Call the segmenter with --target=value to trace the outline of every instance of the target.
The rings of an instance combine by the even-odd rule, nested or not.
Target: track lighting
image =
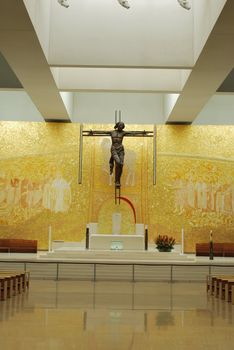
[[[59,4],[66,8],[70,7],[69,6],[69,4],[67,0],[57,0]]]
[[[189,10],[191,9],[191,6],[188,0],[177,0],[180,5],[181,6],[186,9]],[[131,8],[130,7],[130,6],[127,0],[118,0],[119,4],[127,9]]]
[[[187,0],[177,0],[181,7],[182,7],[187,10],[190,10],[191,8],[190,2]],[[129,0],[117,0],[121,6],[127,9],[131,8],[130,7],[130,5],[128,1]],[[66,8],[70,7],[69,6],[68,0],[57,0],[57,2],[61,5]]]
[[[177,0],[180,5],[184,8],[188,10],[192,9],[191,8],[191,6],[188,0]]]
[[[127,0],[118,0],[119,4],[125,8],[128,9],[130,8],[130,6]]]

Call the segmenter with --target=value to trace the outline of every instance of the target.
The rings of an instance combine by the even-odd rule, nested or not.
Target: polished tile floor
[[[185,350],[192,349],[201,350],[228,350],[234,349],[234,306],[223,301],[207,296],[204,283],[148,283],[106,282],[55,281],[33,280],[28,293],[16,296],[6,301],[0,301],[0,349],[5,350],[48,350],[68,350],[72,349],[85,350],[147,350],[176,349]]]

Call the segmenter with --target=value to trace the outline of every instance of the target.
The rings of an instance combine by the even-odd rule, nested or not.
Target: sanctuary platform
[[[166,253],[160,253],[151,248],[147,251],[107,250],[85,250],[84,247],[73,247],[73,249],[59,249],[53,252],[40,251],[36,254],[10,253],[0,253],[0,271],[30,271],[30,278],[35,279],[72,280],[86,280],[90,281],[113,280],[135,282],[146,281],[189,282],[206,281],[207,275],[216,274],[229,275],[234,273],[234,258],[225,258],[221,257],[210,260],[206,257],[197,257],[193,254],[181,254],[177,251]]]
[[[123,250],[119,249],[90,249],[86,250],[75,247],[63,247],[39,256],[42,259],[51,259],[74,260],[103,261],[136,262],[144,262],[167,261],[195,261],[195,256],[191,257],[188,255],[181,254],[177,251],[167,252],[159,252],[154,248],[153,250],[152,248],[146,251],[141,249],[139,250],[127,249]],[[118,240],[116,240],[116,245],[118,245]]]

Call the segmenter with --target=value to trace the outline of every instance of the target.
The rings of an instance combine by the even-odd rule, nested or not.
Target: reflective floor
[[[58,282],[50,281],[39,281],[33,280],[29,292],[4,301],[0,301],[0,349],[8,350],[49,349],[109,350],[152,349],[168,349],[225,350],[234,348],[234,306],[218,299],[207,297],[204,283],[157,283],[97,282],[62,281]]]

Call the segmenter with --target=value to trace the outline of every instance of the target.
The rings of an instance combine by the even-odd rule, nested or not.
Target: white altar
[[[119,234],[115,235],[111,234],[92,234],[90,237],[90,244],[89,246],[91,250],[144,250],[144,237],[143,235],[129,234],[130,235]]]
[[[118,213],[114,213],[112,218],[113,222],[112,229],[112,234],[106,234],[98,233],[98,223],[88,223],[89,231],[89,248],[92,250],[144,250],[144,228],[145,230],[144,224],[139,224],[139,223],[135,225],[135,233],[131,234],[120,234],[121,226],[121,218]]]

